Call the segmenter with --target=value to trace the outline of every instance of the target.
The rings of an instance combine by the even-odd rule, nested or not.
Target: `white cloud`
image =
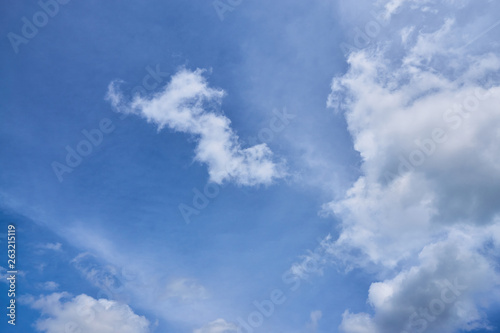
[[[192,277],[170,277],[171,268],[166,270],[170,273],[166,274],[164,268],[156,267],[154,263],[163,258],[145,259],[141,257],[135,258],[134,255],[106,247],[105,251],[101,250],[103,255],[96,256],[86,252],[80,254],[71,261],[74,266],[90,283],[99,288],[97,296],[133,305],[138,309],[145,309],[149,312],[171,323],[191,327],[199,327],[217,317],[219,300],[211,296],[209,290]],[[94,251],[102,241],[96,239],[94,234],[79,230],[74,235],[73,241],[86,246],[90,250]],[[73,231],[68,234],[73,235]]]
[[[433,46],[438,34],[442,40],[450,33],[450,20],[446,20],[439,32],[420,36],[415,47],[408,51],[402,66],[394,68],[382,50],[368,50],[352,54],[349,59],[350,68],[347,74],[334,80],[329,101],[331,106],[346,108],[346,117],[356,150],[362,155],[364,173],[342,199],[331,203],[325,207],[343,219],[343,231],[338,241],[339,246],[360,248],[373,262],[391,266],[418,250],[442,232],[441,228],[449,224],[468,223],[479,225],[490,223],[500,210],[500,189],[494,185],[500,181],[500,160],[494,148],[500,136],[496,130],[500,124],[500,87],[489,83],[484,85],[477,79],[478,73],[498,71],[499,58],[491,53],[483,56],[458,56],[450,49],[450,63],[456,73],[447,78],[447,68],[440,62],[435,66],[421,64],[428,61],[433,49],[441,50],[441,46]]]
[[[51,243],[41,244],[39,247],[43,249],[46,249],[56,251],[61,251],[62,247],[62,244],[58,242],[56,243]]]
[[[7,269],[1,266],[0,267],[0,281],[2,281],[4,283],[9,284],[8,279],[7,281],[7,277],[9,276],[7,273]]]
[[[391,0],[387,2],[385,6],[385,11],[384,15],[386,19],[390,18],[401,6],[406,0]]]
[[[346,310],[342,316],[342,322],[339,328],[340,328],[341,332],[350,333],[380,333],[376,327],[372,321],[371,317],[365,313],[353,314]]]
[[[39,288],[50,291],[53,291],[59,288],[59,284],[57,282],[51,281],[46,281],[48,282],[41,283],[39,284]]]
[[[454,332],[460,329],[467,330],[489,327],[487,319],[479,303],[497,299],[500,294],[499,275],[490,259],[477,251],[493,239],[498,245],[500,228],[496,226],[479,231],[475,228],[462,230],[453,230],[447,239],[426,246],[419,255],[418,264],[397,274],[394,278],[371,284],[368,300],[376,312],[373,317],[365,313],[353,314],[345,313],[341,327],[343,332],[350,333],[369,331],[374,332]]]
[[[237,332],[238,327],[234,324],[228,322],[223,319],[218,319],[206,325],[201,328],[197,329],[194,330],[193,333],[228,333]]]
[[[316,311],[312,311],[310,315],[310,322],[308,325],[308,332],[309,332],[313,333],[317,331],[318,323],[319,321],[322,317],[322,311],[318,310],[314,310]]]
[[[183,301],[183,302],[200,300],[208,298],[208,293],[206,289],[201,285],[193,279],[184,278],[180,278],[172,281],[166,286],[165,291],[161,298],[164,299],[170,298],[174,298]]]
[[[354,145],[362,159],[362,174],[342,198],[326,204],[323,211],[333,213],[341,222],[339,239],[323,241],[320,253],[325,254],[319,262],[328,260],[364,268],[375,267],[383,274],[394,278],[372,284],[368,298],[375,314],[345,312],[341,328],[344,332],[400,332],[422,318],[411,315],[420,308],[436,303],[446,280],[452,281],[457,277],[468,283],[468,288],[455,303],[447,305],[443,312],[433,320],[427,320],[427,331],[450,332],[457,329],[469,329],[488,326],[479,303],[499,302],[495,282],[498,278],[491,255],[485,255],[484,250],[491,241],[493,251],[498,251],[500,214],[500,160],[497,147],[500,140],[500,63],[498,43],[475,41],[474,48],[464,48],[471,39],[464,31],[477,31],[488,19],[471,15],[463,16],[464,12],[474,13],[474,2],[460,1],[460,16],[451,8],[436,26],[438,6],[432,1],[425,2],[431,7],[425,8],[415,1],[391,1],[386,10],[392,14],[397,10],[406,11],[409,7],[426,13],[409,15],[403,26],[393,25],[397,37],[391,43],[384,41],[349,56],[347,74],[334,78],[328,105],[344,112]],[[414,16],[419,16],[419,22],[411,21]],[[422,22],[420,15],[426,15]]]
[[[38,331],[49,333],[83,332],[104,333],[120,332],[123,333],[145,333],[149,332],[149,322],[145,317],[136,315],[128,305],[109,300],[101,299],[97,300],[84,294],[72,298],[66,293],[53,293],[53,294],[37,298],[29,297],[24,300],[33,308],[41,311],[42,317],[36,321],[35,326]]]
[[[217,183],[232,181],[242,185],[270,184],[276,179],[284,176],[283,166],[273,162],[273,155],[267,144],[259,144],[243,149],[238,142],[238,137],[230,126],[231,121],[215,108],[220,105],[224,90],[209,87],[203,75],[203,70],[198,69],[194,71],[183,69],[174,75],[162,91],[148,98],[135,96],[132,101],[127,101],[119,89],[119,82],[112,82],[109,86],[107,98],[116,110],[120,112],[136,114],[157,125],[159,130],[166,127],[176,131],[191,134],[197,137],[198,143],[195,152],[197,161],[207,164],[210,180]]]
[[[3,283],[9,284],[9,281],[6,279],[11,275],[7,273],[8,271],[9,270],[2,266],[0,266],[0,281],[5,282]],[[24,271],[18,270],[16,274],[19,276],[26,276],[26,274]]]

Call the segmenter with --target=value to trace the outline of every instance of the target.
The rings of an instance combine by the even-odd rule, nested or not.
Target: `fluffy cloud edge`
[[[83,294],[73,297],[66,292],[48,294],[37,297],[25,296],[20,300],[34,309],[38,310],[42,313],[42,317],[35,322],[35,328],[39,331],[48,333],[77,332],[111,333],[118,331],[124,333],[150,333],[149,322],[145,317],[135,314],[129,306],[123,303],[104,299],[94,299],[93,297]]]

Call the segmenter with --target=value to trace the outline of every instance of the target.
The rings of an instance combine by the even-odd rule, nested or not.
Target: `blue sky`
[[[500,161],[498,157],[500,80],[499,5],[494,1],[449,0],[443,3],[431,0],[273,2],[257,1],[67,1],[3,2],[1,26],[3,32],[0,92],[2,98],[0,202],[2,244],[6,243],[8,224],[15,224],[17,253],[16,326],[1,320],[2,331],[23,332],[182,332],[205,333],[255,332],[342,332],[346,333],[425,332],[499,332]],[[1,263],[1,304],[7,304],[7,255]]]

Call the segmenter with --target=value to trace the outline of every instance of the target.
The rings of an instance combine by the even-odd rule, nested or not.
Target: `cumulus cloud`
[[[201,328],[197,329],[194,330],[193,333],[230,333],[237,332],[238,328],[235,324],[231,323],[228,322],[223,319],[218,319],[206,325]]]
[[[136,95],[130,102],[126,99],[119,89],[120,82],[116,81],[111,83],[108,90],[107,99],[117,111],[129,114],[136,114],[157,125],[159,130],[167,127],[175,131],[194,135],[197,139],[197,146],[195,150],[196,160],[207,165],[211,181],[218,183],[226,181],[233,181],[238,184],[247,185],[270,184],[276,179],[285,176],[282,165],[273,161],[273,153],[266,144],[259,144],[244,149],[238,142],[238,137],[232,129],[230,120],[217,110],[225,93],[223,90],[209,87],[203,75],[203,70],[198,69],[194,71],[183,69],[174,75],[162,91],[148,98]]]
[[[378,333],[378,330],[372,320],[369,314],[364,313],[354,314],[350,313],[347,309],[342,316],[342,322],[339,328],[340,328],[341,332],[352,333]]]
[[[418,256],[419,263],[411,268],[399,272],[394,278],[370,284],[368,301],[375,311],[375,316],[364,313],[353,314],[348,312],[344,313],[341,329],[347,333],[364,332],[367,328],[371,332],[454,332],[458,330],[471,330],[481,328],[490,328],[484,310],[478,303],[487,303],[489,298],[498,299],[499,293],[499,274],[493,268],[493,262],[478,251],[494,238],[498,245],[500,227],[496,226],[480,231],[476,228],[461,230],[453,229],[446,239],[427,245]]]
[[[38,331],[49,333],[82,332],[107,333],[117,332],[128,333],[145,333],[149,332],[149,322],[145,317],[136,315],[128,305],[104,299],[97,300],[84,294],[71,298],[68,293],[52,293],[54,294],[38,297],[40,298],[28,297],[24,300],[33,308],[41,311],[42,317],[36,321],[35,326]]]
[[[499,139],[497,128],[500,124],[500,87],[490,80],[480,80],[477,73],[496,72],[500,69],[498,57],[492,53],[472,56],[454,54],[453,49],[449,51],[453,71],[447,76],[443,61],[433,64],[428,58],[433,50],[442,50],[435,40],[445,39],[450,32],[450,20],[446,19],[442,26],[433,33],[422,34],[403,57],[396,69],[382,49],[371,49],[354,53],[349,58],[350,69],[345,75],[334,79],[329,100],[329,106],[343,108],[354,143],[363,160],[363,174],[347,193],[344,199],[333,202],[325,207],[343,219],[343,230],[338,243],[359,248],[373,261],[391,266],[426,244],[433,233],[438,234],[441,226],[460,223],[481,225],[491,223],[500,210],[500,189],[496,185],[500,180],[500,161],[495,149]]]
[[[419,331],[424,325],[419,309],[439,304],[441,291],[456,278],[467,281],[468,288],[455,303],[449,304],[433,319],[426,319],[427,331],[451,332],[455,329],[471,329],[488,325],[478,304],[478,294],[489,300],[496,299],[491,295],[482,295],[486,288],[497,288],[494,260],[482,252],[489,243],[498,251],[498,228],[500,218],[500,161],[497,147],[500,140],[500,72],[499,43],[479,42],[464,31],[477,31],[489,19],[472,15],[463,16],[465,12],[474,12],[475,2],[463,1],[455,8],[446,2],[447,16],[439,18],[434,14],[443,10],[433,1],[389,1],[386,7],[389,16],[399,12],[417,10],[426,12],[424,21],[411,22],[411,15],[395,30],[398,38],[349,54],[347,74],[334,78],[327,105],[344,113],[354,144],[362,159],[362,174],[342,198],[326,204],[323,211],[333,213],[341,221],[339,237],[335,240],[325,240],[321,250],[330,260],[364,268],[371,264],[387,274],[395,272],[392,279],[372,284],[367,298],[375,314],[345,312],[341,328],[344,332],[382,332]],[[420,22],[440,22],[428,26]],[[475,41],[474,48],[464,48]]]

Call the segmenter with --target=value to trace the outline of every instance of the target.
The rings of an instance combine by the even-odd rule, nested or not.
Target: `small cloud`
[[[74,332],[113,333],[113,332],[128,333],[150,333],[149,322],[145,317],[135,314],[129,306],[123,303],[104,299],[96,299],[84,294],[71,298],[70,294],[64,292],[62,293],[55,293],[37,298],[30,296],[20,298],[20,301],[41,312],[42,316],[34,324],[37,330],[47,333]]]
[[[135,114],[156,125],[159,131],[166,127],[177,132],[183,132],[194,136],[197,140],[197,146],[195,150],[195,160],[207,165],[210,181],[220,184],[226,181],[232,181],[240,185],[252,186],[261,184],[268,185],[277,179],[285,177],[284,164],[273,162],[273,153],[265,143],[246,148],[242,148],[239,138],[231,126],[231,121],[219,111],[222,98],[226,94],[223,90],[210,87],[203,75],[204,70],[198,69],[194,71],[183,69],[174,75],[162,91],[148,98],[136,96],[130,101],[126,99],[119,88],[120,81],[111,82],[108,88],[107,99],[116,111],[127,114]]]
[[[40,289],[43,289],[49,291],[53,291],[58,289],[59,288],[59,284],[53,281],[48,281],[44,283],[41,283],[38,285]]]
[[[163,298],[175,298],[184,302],[189,301],[193,301],[200,300],[208,298],[208,293],[205,288],[193,279],[184,278],[180,278],[173,281],[167,285]]]
[[[339,325],[340,332],[347,333],[378,333],[380,332],[376,327],[371,316],[365,313],[354,314],[349,312],[347,309],[342,316],[342,322],[340,326]]]
[[[48,243],[39,245],[38,247],[44,249],[56,251],[61,251],[62,249],[62,244],[58,242],[56,243]]]
[[[236,332],[238,331],[238,327],[234,324],[228,322],[223,319],[218,319],[206,325],[201,328],[197,329],[194,330],[193,333],[231,333]]]
[[[38,273],[42,273],[47,265],[46,263],[41,263],[40,264],[33,266],[40,272]]]
[[[317,331],[318,323],[319,321],[322,317],[322,311],[318,310],[311,312],[310,317],[311,320],[309,324],[308,323],[308,328],[307,332],[314,333]]]
[[[8,276],[9,278],[8,270],[4,267],[0,266],[0,281],[1,281],[7,284],[9,283],[7,279]],[[16,275],[25,277],[26,275],[26,273],[24,271],[18,270],[16,274]]]
[[[1,266],[0,267],[0,281],[1,281],[8,284],[8,279],[7,281],[8,274],[6,273],[7,271],[7,269]]]

